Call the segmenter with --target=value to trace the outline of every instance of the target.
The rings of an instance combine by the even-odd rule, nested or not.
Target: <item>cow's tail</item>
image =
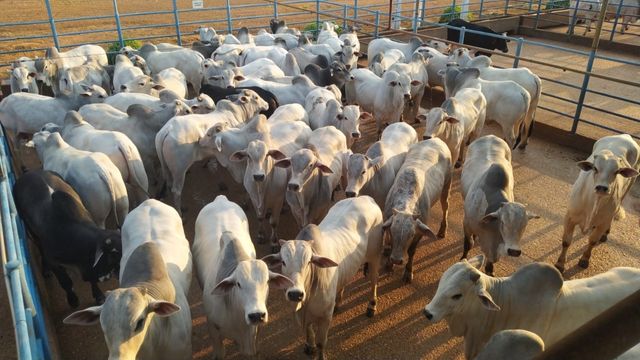
[[[527,91],[523,91],[521,94],[523,100],[524,106],[524,111],[519,123],[518,135],[516,140],[512,148],[513,150],[518,146],[521,141],[526,128],[525,124],[527,120],[531,101],[531,97]]]
[[[118,147],[119,152],[121,153],[126,163],[129,174],[129,178],[125,181],[132,185],[149,197],[148,190],[148,178],[139,153],[137,148],[120,144]]]
[[[129,203],[126,188],[122,182],[121,186],[114,182],[113,179],[116,175],[121,178],[120,174],[114,174],[108,171],[108,169],[101,168],[98,175],[108,188],[111,196],[112,208],[117,227],[121,228],[128,213],[129,207]]]
[[[164,143],[169,133],[168,129],[163,127],[160,131],[156,136],[155,141],[155,145],[158,158],[161,166],[162,178],[158,188],[160,189],[158,195],[159,196],[166,190],[167,186],[171,186],[172,182],[171,175],[165,160],[163,148],[164,147]]]

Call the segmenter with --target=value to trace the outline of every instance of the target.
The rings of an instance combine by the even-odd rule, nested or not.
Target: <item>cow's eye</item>
[[[594,173],[598,173],[598,169],[595,167],[593,167],[593,169]]]
[[[138,332],[141,331],[144,325],[145,321],[145,317],[139,319],[136,324],[134,331],[134,332]]]
[[[286,267],[286,264],[283,260],[282,262],[282,266],[285,267]]]
[[[362,175],[365,175],[366,171],[364,169],[362,172]]]
[[[239,289],[241,289],[242,288],[239,282],[236,283],[236,284]]]
[[[455,294],[457,295],[453,295],[451,298],[454,300],[460,300],[458,299],[462,298],[462,294]]]

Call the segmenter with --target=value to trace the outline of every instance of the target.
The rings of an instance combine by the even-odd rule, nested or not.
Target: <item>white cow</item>
[[[343,165],[342,161],[344,154],[347,150],[345,136],[333,126],[327,126],[313,131],[309,140],[307,148],[296,151],[291,157],[276,161],[276,167],[291,168],[291,176],[287,185],[286,200],[299,226],[305,226],[309,224],[316,224],[325,216],[331,205],[334,191],[339,184],[342,174]]]
[[[352,28],[348,29],[346,29],[339,35],[339,39],[344,42],[342,43],[346,45],[346,41],[349,41],[351,45],[352,45],[355,52],[359,52],[360,50],[360,43],[357,34],[356,29]]]
[[[145,60],[152,74],[157,74],[163,70],[171,67],[175,68],[183,73],[188,84],[192,86],[195,94],[199,94],[202,80],[201,65],[205,58],[199,53],[190,49],[180,49],[173,51],[165,52],[161,51],[154,45],[148,43],[139,48],[139,53]]]
[[[17,62],[12,65],[11,69],[6,70],[9,72],[11,93],[24,92],[38,94],[39,90],[36,82],[37,74],[35,71],[30,70],[28,66],[21,62]]]
[[[216,124],[225,123],[231,126],[238,126],[244,123],[260,112],[268,109],[268,104],[252,90],[245,90],[235,103],[225,100],[219,102],[215,111],[209,114],[180,116],[172,118],[157,134],[155,140],[155,149],[161,165],[164,180],[172,193],[174,206],[180,211],[181,203],[181,195],[187,170],[194,162],[214,156],[211,150],[199,145],[200,140],[204,137],[207,130]]]
[[[322,27],[318,35],[317,40],[317,44],[325,44],[330,46],[334,53],[340,51],[343,44],[342,40],[340,40],[335,30],[336,25],[330,22],[324,22]]]
[[[207,94],[201,94],[192,99],[184,99],[174,93],[170,90],[161,90],[158,98],[152,95],[137,93],[119,93],[108,97],[104,103],[113,107],[123,112],[127,112],[128,107],[135,104],[147,106],[159,112],[163,108],[163,104],[168,104],[180,100],[188,106],[194,114],[204,114],[212,112],[215,108],[215,103]]]
[[[480,89],[470,88],[466,88],[457,92],[456,95],[444,101],[440,107],[431,108],[427,114],[417,116],[420,120],[426,123],[423,139],[429,139],[433,137],[437,137],[443,140],[449,148],[456,168],[460,166],[464,161],[464,154],[465,146],[477,138],[482,132],[484,125],[486,114],[486,100]]]
[[[162,85],[155,83],[151,77],[147,75],[139,75],[120,86],[119,92],[130,93],[138,93],[150,95],[157,97],[159,91],[165,89]]]
[[[237,87],[242,87],[257,86],[274,94],[280,105],[297,103],[304,106],[306,96],[317,87],[306,75],[299,75],[294,77],[290,85],[275,82],[252,78],[237,82]]]
[[[386,198],[398,172],[404,161],[409,147],[418,141],[415,129],[406,123],[402,122],[389,125],[382,133],[380,140],[370,146],[365,154],[351,153],[347,163],[348,183],[345,192],[346,197],[355,197],[361,194],[371,196],[376,202],[380,208],[384,208]]]
[[[627,134],[603,137],[594,144],[592,153],[587,160],[578,162],[581,171],[572,188],[567,212],[564,219],[564,230],[562,242],[562,251],[555,266],[562,272],[564,268],[568,249],[571,244],[575,227],[579,225],[583,234],[588,234],[589,244],[579,261],[579,265],[584,268],[588,267],[592,250],[598,243],[607,241],[613,219],[622,219],[625,215],[621,203],[638,175],[640,148],[636,142]]]
[[[145,75],[143,71],[138,67],[134,66],[132,62],[126,55],[122,54],[117,54],[112,82],[114,93],[119,93],[127,88],[123,88],[124,85],[129,83],[133,80],[141,76]]]
[[[236,86],[236,82],[244,80],[246,78],[256,78],[266,80],[280,78],[285,76],[284,72],[271,60],[267,58],[262,58],[239,68],[234,62],[230,61],[226,62],[207,59],[203,62],[203,70],[204,82],[210,85],[222,87]]]
[[[394,64],[399,62],[404,63],[405,61],[405,57],[404,53],[400,50],[396,49],[389,49],[384,52],[381,52],[370,58],[369,62],[368,67],[376,76],[382,77],[385,72]]]
[[[361,55],[359,48],[359,41],[356,46],[350,39],[344,39],[340,51],[335,53],[333,59],[338,61],[345,65],[346,69],[348,70],[357,68],[357,63],[358,59]]]
[[[369,44],[367,51],[368,59],[373,59],[374,56],[380,53],[383,53],[390,49],[397,49],[401,51],[404,55],[405,60],[411,59],[414,52],[417,48],[423,45],[421,39],[414,37],[408,43],[404,43],[395,41],[387,38],[381,38],[372,40]]]
[[[56,172],[76,190],[97,225],[101,228],[105,228],[107,217],[112,214],[118,227],[122,226],[129,209],[129,203],[125,185],[118,169],[105,154],[78,150],[70,146],[64,141],[59,133],[50,133],[45,131],[35,133],[32,141],[26,144],[35,148],[43,165],[43,169]]]
[[[282,240],[280,253],[262,258],[269,263],[282,265],[282,273],[295,283],[286,290],[286,298],[296,304],[296,317],[306,334],[305,353],[312,354],[317,348],[319,359],[325,359],[328,331],[334,310],[341,300],[344,289],[364,263],[368,264],[368,276],[371,286],[367,311],[367,316],[371,317],[375,314],[377,302],[377,282],[380,262],[382,255],[381,211],[372,198],[366,196],[342,200],[334,205],[319,225],[308,225],[296,236],[296,240],[286,241]]]
[[[213,42],[215,37],[217,36],[217,33],[214,28],[210,27],[200,26],[194,32],[194,33],[199,35],[199,40],[202,42]]]
[[[498,68],[492,67],[490,58],[485,56],[481,56],[474,58],[470,57],[468,49],[460,48],[454,51],[449,59],[456,62],[463,67],[474,67],[479,69],[481,79],[492,81],[512,80],[524,88],[529,93],[531,100],[524,126],[520,147],[522,149],[526,148],[531,127],[533,126],[534,117],[541,94],[542,86],[541,79],[527,68]]]
[[[430,214],[430,209],[439,200],[441,205],[443,215],[437,237],[442,238],[446,235],[450,190],[452,174],[451,152],[442,140],[436,138],[422,141],[411,146],[390,190],[387,196],[384,209],[385,221],[383,225],[383,231],[389,235],[392,246],[390,260],[391,264],[401,265],[407,256],[408,259],[403,276],[404,283],[410,283],[413,278],[413,258],[418,244],[423,235],[435,240],[436,236],[427,224]]]
[[[481,254],[467,261],[466,259],[453,265],[445,271],[441,278],[435,295],[430,303],[425,306],[423,313],[432,324],[443,319],[447,321],[451,334],[456,337],[464,337],[465,358],[472,359],[480,352],[492,335],[502,330],[517,328],[533,332],[543,340],[546,347],[551,347],[561,339],[615,304],[640,289],[640,270],[633,268],[614,268],[604,273],[584,279],[564,281],[561,274],[551,265],[543,263],[536,263],[525,265],[509,277],[496,278],[483,274],[479,269],[483,266],[484,258]]]
[[[583,36],[591,31],[591,22],[596,21],[602,5],[601,0],[571,0],[569,8],[570,8],[569,19],[569,26],[566,32],[568,34],[572,33],[574,28],[576,20],[584,19],[586,23],[585,29],[583,33]]]
[[[611,0],[608,4],[606,18],[615,18],[616,14],[618,14],[618,8],[620,8],[619,17],[622,19],[618,21],[621,23],[620,32],[622,35],[627,30],[629,30],[629,25],[637,22],[638,18],[638,14],[640,5],[640,1],[636,0]]]
[[[486,344],[473,360],[508,360],[516,358],[520,360],[533,360],[544,351],[544,343],[540,337],[534,333],[529,331],[518,329],[511,329],[507,330],[502,330],[497,332],[488,340]]]
[[[524,205],[514,201],[514,180],[511,162],[511,150],[505,141],[493,135],[488,135],[478,139],[469,146],[461,177],[462,189],[462,194],[464,201],[464,251],[462,257],[466,258],[476,238],[483,252],[487,257],[485,271],[489,274],[493,274],[493,264],[498,261],[501,256],[507,255],[516,257],[521,255],[521,247],[520,242],[529,220],[539,218],[539,216],[527,211]]]
[[[363,110],[371,112],[376,121],[377,134],[381,133],[383,124],[390,124],[400,121],[404,110],[405,101],[411,100],[411,85],[419,86],[419,81],[413,81],[405,74],[399,74],[394,71],[388,71],[380,78],[367,69],[355,69],[351,71],[352,79],[348,79],[345,86],[346,92],[347,103],[352,104],[359,104]]]
[[[243,183],[245,189],[249,195],[260,223],[258,238],[263,242],[265,238],[265,233],[263,228],[264,220],[268,219],[271,226],[271,231],[269,239],[273,247],[277,247],[277,229],[282,208],[284,201],[288,178],[288,173],[287,169],[274,166],[275,162],[290,156],[307,144],[312,132],[308,125],[293,118],[284,120],[278,120],[280,107],[269,120],[263,120],[269,128],[262,138],[253,140],[244,148],[231,154],[230,160],[246,163],[246,169],[244,174]],[[296,104],[287,106],[301,106]]]
[[[486,100],[486,120],[496,121],[501,127],[505,139],[511,148],[515,147],[520,139],[525,137],[528,133],[527,121],[531,102],[531,97],[528,91],[513,81],[489,81],[479,78],[481,70],[474,68],[461,69],[456,66],[450,66],[440,75],[444,74],[446,98],[453,96],[460,90],[468,87],[480,89]]]
[[[414,53],[412,59],[407,63],[396,63],[390,66],[388,70],[397,72],[400,74],[406,74],[412,80],[411,91],[411,99],[409,103],[405,105],[403,116],[404,120],[408,122],[414,121],[418,121],[417,117],[425,90],[429,82],[427,68],[428,62],[421,53]]]
[[[40,61],[49,62],[54,61],[59,69],[64,69],[82,65],[89,62],[96,61],[100,66],[104,66],[108,65],[108,59],[105,51],[102,47],[95,45],[82,45],[65,52],[60,52],[57,48],[53,47],[49,48],[46,50],[44,59],[39,59]]]
[[[192,258],[179,215],[170,207],[156,200],[151,199],[146,201],[130,213],[122,229],[122,247],[123,253],[120,269],[120,287],[108,293],[104,304],[76,312],[64,319],[64,323],[76,325],[91,325],[100,323],[109,352],[109,359],[171,360],[176,359],[190,359],[192,351],[191,340],[192,327],[190,309],[187,297],[192,275]]]
[[[185,75],[180,71],[175,68],[171,67],[162,70],[154,76],[154,82],[159,85],[166,89],[170,90],[179,96],[179,97],[184,98],[187,96],[187,84]]]
[[[270,271],[264,262],[255,258],[255,250],[249,232],[249,225],[245,213],[238,205],[230,201],[223,195],[219,195],[214,201],[203,208],[198,215],[195,226],[195,235],[192,248],[198,277],[203,289],[202,297],[210,334],[213,344],[214,358],[223,359],[225,354],[223,340],[229,338],[237,342],[242,353],[246,355],[256,355],[258,325],[268,322],[268,313],[266,304],[269,288],[282,289],[294,285],[287,277]]]
[[[426,66],[428,74],[429,86],[439,86],[444,88],[444,84],[443,77],[438,73],[442,70],[445,70],[449,61],[449,57],[436,49],[428,46],[421,46],[415,50],[415,53],[419,53],[423,55],[427,62]]]
[[[132,187],[128,198],[134,200],[137,205],[148,198],[148,179],[139,151],[130,139],[121,132],[113,131],[98,130],[88,123],[75,111],[71,111],[66,116],[63,127],[50,123],[44,126],[43,130],[52,132],[59,131],[64,141],[71,146],[79,150],[106,154],[120,172],[124,182]]]

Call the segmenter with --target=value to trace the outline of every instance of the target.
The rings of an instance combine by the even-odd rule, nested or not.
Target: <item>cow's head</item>
[[[520,242],[529,220],[539,218],[539,216],[526,210],[525,205],[515,202],[503,202],[497,210],[484,216],[481,221],[484,226],[497,226],[500,232],[504,245],[500,243],[499,252],[503,255],[507,255],[516,257],[520,256],[522,252]]]
[[[23,92],[30,92],[30,85],[35,81],[37,74],[28,70],[25,66],[17,66],[9,70],[11,78],[12,84],[16,87],[18,91]]]
[[[121,237],[119,231],[107,230],[98,232],[98,237],[96,245],[96,253],[95,253],[93,269],[96,276],[99,281],[105,281],[118,274],[122,252]]]
[[[160,90],[164,89],[164,86],[155,83],[150,76],[146,75],[140,75],[124,84],[122,84],[119,90],[120,92],[141,93],[151,95],[153,90]]]
[[[372,159],[363,154],[358,153],[354,153],[349,156],[347,164],[347,174],[348,184],[345,191],[345,195],[348,197],[354,197],[358,196],[361,189],[369,182],[384,163],[384,158],[382,155]]]
[[[617,156],[608,150],[603,150],[592,156],[591,160],[581,161],[577,163],[581,170],[591,173],[595,187],[593,190],[599,195],[609,195],[616,187],[615,183],[619,175],[625,178],[630,178],[638,176],[638,171],[630,166],[626,160]]]
[[[281,160],[287,157],[278,149],[270,149],[266,142],[260,140],[253,140],[248,145],[246,149],[240,150],[233,153],[230,157],[230,161],[246,161],[246,166],[244,182],[245,187],[254,187],[251,185],[257,185],[258,194],[252,194],[252,199],[258,209],[262,209],[262,200],[264,196],[264,191],[269,191],[262,186],[273,169],[274,161]],[[257,199],[253,200],[254,195],[257,195]]]
[[[508,39],[498,38],[494,38],[495,42],[495,49],[497,49],[503,52],[503,53],[507,53],[509,51],[507,43],[507,42],[511,41]],[[507,36],[507,33],[505,32],[501,34],[503,36]]]
[[[457,118],[448,113],[446,110],[441,107],[435,107],[430,109],[426,115],[422,114],[417,117],[421,122],[425,123],[425,130],[422,138],[426,140],[436,137],[444,137],[446,129],[452,126],[459,126],[460,122]]]
[[[285,158],[276,162],[276,166],[284,168],[291,167],[291,176],[287,186],[288,191],[297,192],[301,192],[304,186],[314,174],[318,171],[322,173],[329,174],[333,173],[330,167],[321,162],[315,149],[304,148],[295,152],[291,158]]]
[[[299,309],[304,301],[308,298],[311,287],[313,267],[325,268],[338,266],[338,264],[329,258],[318,255],[315,251],[313,243],[321,235],[316,225],[308,225],[300,231],[297,237],[310,238],[305,240],[280,240],[280,244],[281,248],[279,253],[266,256],[263,260],[270,265],[281,265],[282,274],[292,281],[292,285],[285,289],[285,295],[288,300],[297,303],[297,309]]]
[[[344,86],[347,77],[349,73],[348,69],[346,68],[345,64],[337,61],[333,61],[329,66],[332,83],[340,87]]]
[[[244,89],[235,103],[244,108],[245,113],[248,114],[248,118],[251,118],[259,114],[260,112],[268,110],[269,104],[258,95],[254,90]]]
[[[447,319],[455,315],[470,316],[474,314],[461,314],[466,309],[478,309],[476,303],[488,310],[493,311],[499,311],[500,307],[495,304],[491,295],[486,289],[485,283],[486,279],[486,275],[482,274],[480,270],[484,262],[484,255],[478,255],[468,261],[465,259],[449,267],[443,274],[439,282],[436,293],[430,303],[425,306],[423,313],[428,320],[435,323],[443,319]],[[461,336],[464,329],[464,325],[451,322],[449,324],[453,336]]]
[[[404,259],[407,255],[408,250],[411,244],[418,241],[424,235],[434,240],[436,236],[428,226],[419,219],[420,215],[399,210],[394,208],[391,215],[382,225],[383,231],[391,237],[392,247],[392,251],[390,257],[392,263],[398,265],[402,264]]]
[[[266,305],[269,287],[280,289],[285,289],[293,286],[293,282],[285,276],[270,271],[264,261],[254,259],[246,254],[233,233],[228,231],[222,233],[221,240],[223,244],[222,256],[225,261],[231,264],[236,264],[235,269],[223,269],[219,271],[231,271],[228,275],[215,284],[211,293],[215,295],[230,295],[235,305],[243,309],[244,319],[247,325],[256,325],[268,322],[268,314]]]

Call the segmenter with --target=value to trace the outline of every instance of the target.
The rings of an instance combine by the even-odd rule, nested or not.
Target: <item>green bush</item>
[[[570,2],[569,0],[548,0],[545,4],[545,8],[546,10],[555,9],[560,9],[569,8]]]
[[[121,48],[121,47],[119,42],[115,42],[111,44],[110,44],[107,50],[108,61],[111,65],[115,64],[115,60],[116,56]],[[125,40],[124,45],[135,49],[139,49],[142,45],[142,43],[138,40]]]
[[[304,27],[302,31],[304,33],[308,33],[306,32],[313,33],[316,37],[318,33],[319,33],[317,23],[313,22],[308,24]],[[339,35],[342,33],[343,29],[339,26],[334,23],[333,22],[335,32]],[[322,26],[323,22],[320,23],[320,29]]]
[[[447,23],[452,20],[461,18],[461,7],[456,5],[454,10],[451,6],[448,7],[443,10],[443,11],[439,20],[439,23]],[[467,14],[467,21],[473,21],[475,18],[473,14],[469,11]]]

